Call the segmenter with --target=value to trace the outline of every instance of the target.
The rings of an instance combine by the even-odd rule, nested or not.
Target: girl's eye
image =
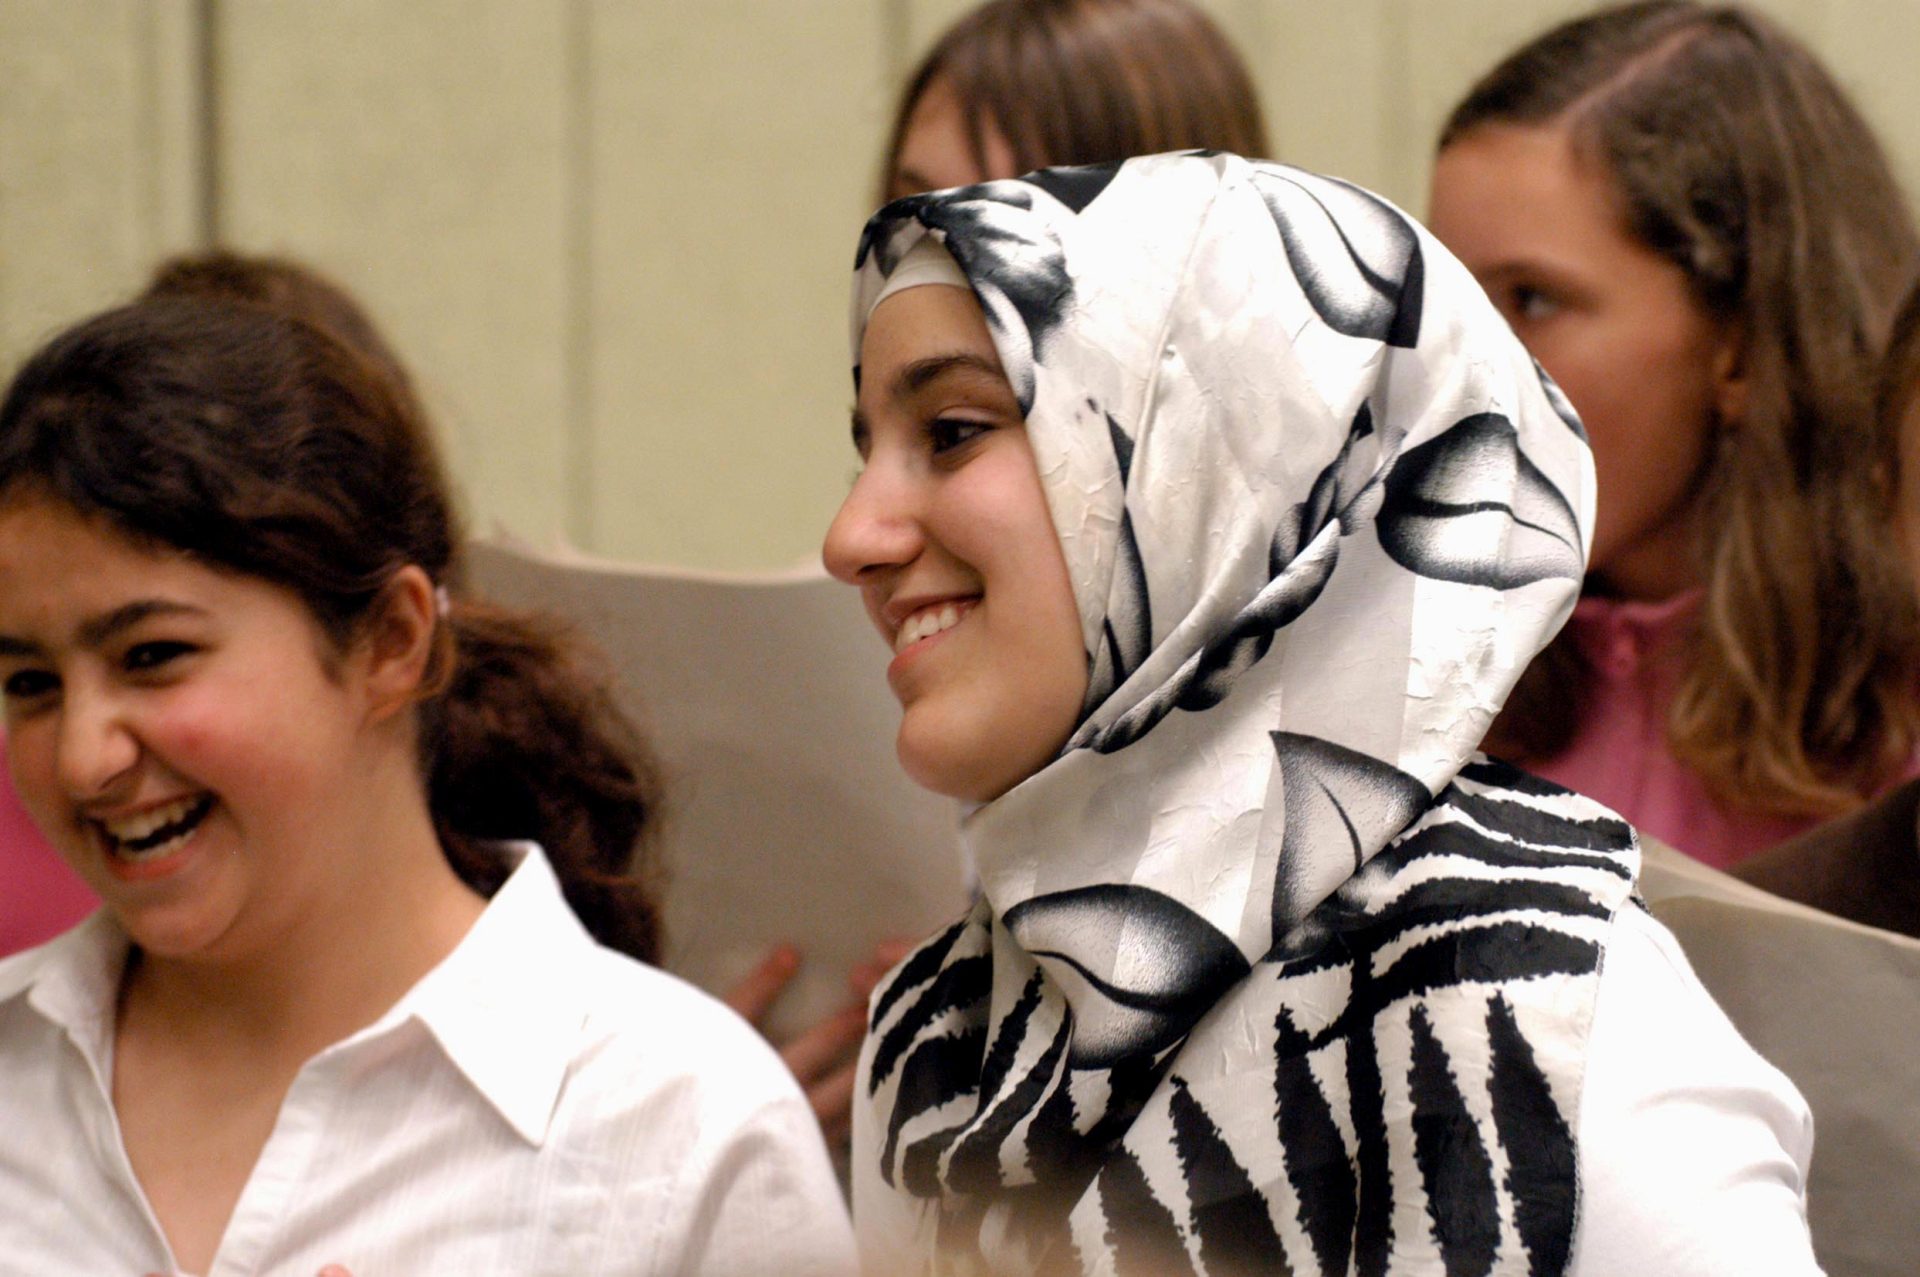
[[[128,671],[138,672],[155,670],[191,652],[190,644],[174,641],[151,641],[137,644],[128,649],[123,659],[124,666]]]
[[[58,685],[57,679],[50,671],[34,669],[23,669],[7,674],[0,685],[6,699],[12,701],[23,701],[42,696],[56,689]]]
[[[963,446],[992,429],[987,423],[962,419],[944,417],[933,420],[927,428],[932,450],[936,455],[948,452]]]
[[[1550,318],[1560,310],[1560,302],[1547,292],[1531,286],[1519,285],[1514,288],[1511,303],[1512,311],[1517,317],[1530,322],[1537,322]]]

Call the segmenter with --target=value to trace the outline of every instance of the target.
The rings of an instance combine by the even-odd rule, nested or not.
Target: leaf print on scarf
[[[1576,515],[1563,493],[1524,455],[1511,421],[1497,413],[1479,413],[1464,419],[1437,437],[1404,453],[1385,480],[1385,502],[1376,520],[1380,542],[1389,555],[1408,570],[1436,579],[1508,590],[1551,578],[1580,580],[1586,562]]]
[[[1533,365],[1543,391],[1556,416],[1583,442],[1589,440],[1585,428],[1576,411],[1561,389],[1536,358]]]
[[[1273,903],[1273,934],[1279,943],[1320,901],[1304,897],[1297,866],[1316,862],[1330,848],[1340,848],[1351,857],[1356,871],[1432,804],[1433,796],[1416,780],[1376,758],[1315,737],[1274,730],[1271,735],[1282,777],[1284,800],[1284,833]]]
[[[1065,989],[1082,985],[1082,1000],[1074,1003],[1075,1033],[1071,1063],[1074,1068],[1104,1068],[1132,1054],[1153,1054],[1178,1041],[1221,992],[1247,975],[1250,965],[1232,942],[1192,909],[1152,889],[1126,884],[1103,884],[1033,897],[1006,912],[1005,927],[1023,949],[1052,970]]]
[[[1197,713],[1211,708],[1225,698],[1238,679],[1267,654],[1278,631],[1298,618],[1319,597],[1339,558],[1338,523],[1323,528],[1321,534],[1248,604],[1222,636],[1191,656],[1164,685],[1103,728],[1091,720],[1071,738],[1066,749],[1089,748],[1104,754],[1117,752],[1137,742],[1174,708]]]
[[[1277,578],[1293,560],[1302,546],[1310,543],[1334,518],[1340,519],[1343,536],[1351,531],[1350,513],[1357,498],[1374,484],[1373,458],[1358,454],[1360,446],[1376,440],[1371,404],[1362,403],[1349,430],[1348,437],[1334,460],[1317,476],[1305,500],[1294,507],[1291,515],[1276,532],[1269,553],[1269,572]]]
[[[1045,191],[1075,213],[1082,213],[1111,183],[1121,167],[1118,162],[1100,164],[1051,167],[1027,174],[1022,180]]]
[[[1075,292],[1059,238],[1033,210],[1035,191],[1046,191],[1042,185],[1017,180],[1005,180],[911,196],[888,205],[867,224],[856,257],[856,271],[873,258],[884,276],[891,275],[915,237],[901,233],[913,221],[934,231],[972,285],[996,340],[1003,368],[1024,414],[1032,410],[1035,364],[1043,358],[1047,339],[1064,320]]]
[[[1152,626],[1149,588],[1130,512],[1123,505],[1112,581],[1100,646],[1094,655],[1085,703],[1088,708],[1099,704],[1140,666],[1152,649]],[[1110,413],[1104,414],[1123,491],[1129,482],[1134,443]]]
[[[1329,327],[1346,336],[1382,342],[1390,347],[1413,348],[1418,344],[1424,297],[1424,261],[1417,234],[1404,216],[1370,193],[1334,179],[1314,178],[1276,166],[1259,166],[1252,178],[1277,226],[1292,270],[1307,299]]]

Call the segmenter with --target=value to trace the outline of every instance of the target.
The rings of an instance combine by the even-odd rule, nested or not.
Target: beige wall
[[[845,272],[872,184],[892,87],[963,0],[0,0],[0,358],[8,367],[54,327],[131,291],[158,255],[211,242],[297,253],[330,271],[366,298],[427,386],[474,520],[629,558],[727,568],[774,568],[810,556],[852,469],[846,434]],[[1439,115],[1490,60],[1541,25],[1585,6],[1564,0],[1205,0],[1256,68],[1280,157],[1362,181],[1418,212]],[[1908,184],[1920,175],[1920,0],[1776,0],[1765,4],[1823,51],[1882,131]]]

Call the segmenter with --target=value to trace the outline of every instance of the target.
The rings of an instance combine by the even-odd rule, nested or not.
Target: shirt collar
[[[512,843],[503,850],[520,861],[461,943],[376,1023],[347,1042],[381,1035],[408,1021],[419,1022],[484,1099],[526,1142],[537,1147],[543,1144],[560,1091],[590,1009],[587,973],[579,969],[595,944],[566,903],[558,881],[543,852],[532,843]]]
[[[589,1008],[586,973],[577,969],[595,944],[566,903],[557,879],[542,850],[529,842],[502,847],[518,864],[458,946],[373,1024],[324,1052],[346,1051],[417,1021],[493,1109],[530,1145],[541,1146]],[[98,1067],[105,1059],[129,940],[107,912],[100,911],[67,933],[35,949],[0,962],[0,1004],[22,997],[46,1019],[65,1030]]]
[[[0,1004],[22,999],[49,1022],[66,1031],[96,1068],[103,1063],[109,1046],[121,975],[129,947],[128,938],[106,910],[98,910],[78,925],[40,946],[0,962]]]

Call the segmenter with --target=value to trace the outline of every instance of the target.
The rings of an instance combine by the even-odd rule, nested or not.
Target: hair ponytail
[[[562,625],[550,619],[456,596],[442,625],[452,638],[443,689],[422,707],[421,764],[437,834],[460,877],[485,894],[497,887],[505,868],[482,844],[503,839],[530,839],[543,847],[576,914],[600,943],[645,961],[658,961],[662,930],[655,895],[657,873],[642,838],[656,808],[656,772],[635,728],[611,698],[603,672],[592,668],[587,653]]]

